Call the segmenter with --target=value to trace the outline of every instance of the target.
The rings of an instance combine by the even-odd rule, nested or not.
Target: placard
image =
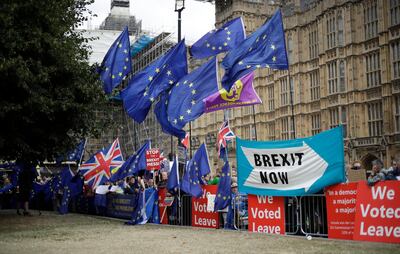
[[[353,239],[354,228],[354,224],[356,211],[356,207],[357,189],[358,184],[356,181],[355,183],[339,184],[326,188],[325,192],[326,200],[327,211],[328,233],[328,238],[345,239],[349,240]]]
[[[355,222],[354,240],[371,241],[393,243],[400,243],[400,185],[398,181],[386,181],[377,183],[371,187],[364,182],[358,182],[357,199]]]
[[[167,192],[166,188],[159,188],[158,193],[159,202],[158,200],[159,207],[160,223],[163,224],[168,224],[168,217],[167,210],[167,206],[165,206],[164,199],[166,198],[166,194]]]
[[[146,150],[146,169],[149,170],[159,170],[160,168],[160,153],[158,149],[148,149],[150,150]]]
[[[196,227],[215,228],[219,228],[219,217],[217,212],[211,212],[207,210],[208,200],[208,196],[212,195],[216,195],[217,191],[217,185],[209,185],[205,186],[202,186],[203,193],[201,197],[199,198],[192,197],[192,226]]]
[[[252,232],[264,233],[269,234],[278,234],[285,235],[285,218],[284,201],[284,197],[261,196],[257,195],[248,195],[248,219],[249,225],[248,230]]]

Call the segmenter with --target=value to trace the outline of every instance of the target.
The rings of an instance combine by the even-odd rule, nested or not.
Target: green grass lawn
[[[14,210],[0,210],[0,253],[38,253],[42,254],[53,253],[136,253],[258,253],[377,253],[400,253],[400,245],[390,244],[335,240],[316,238],[309,240],[303,237],[267,235],[254,233],[220,230],[214,230],[186,227],[157,225],[127,226],[120,220],[76,214],[61,215],[51,212],[46,212],[40,217],[33,211],[34,217],[17,216]]]

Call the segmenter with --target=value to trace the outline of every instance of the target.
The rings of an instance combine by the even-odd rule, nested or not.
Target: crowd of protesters
[[[150,188],[158,189],[167,187],[169,168],[170,163],[167,161],[162,164],[162,169],[153,173],[146,171],[141,171],[140,175],[126,177],[126,178],[113,183],[107,182],[93,190],[87,185],[83,185],[82,198],[92,198],[94,201],[96,214],[105,215],[107,195],[117,195],[121,194],[138,196],[140,192]],[[40,175],[33,165],[27,165],[19,172],[17,180],[13,179],[13,171],[2,171],[0,182],[0,208],[17,208],[17,213],[26,216],[31,216],[29,209],[29,202],[32,198],[34,185],[43,185],[55,178],[50,175]],[[231,198],[232,202],[227,208],[219,211],[221,215],[221,227],[233,229],[236,224],[240,223],[239,219],[247,217],[247,195],[238,193],[237,185],[236,169],[233,165],[232,169],[231,188],[232,194]],[[385,169],[383,163],[379,158],[372,162],[372,169],[367,178],[367,183],[371,186],[380,181],[391,180],[400,180],[400,159],[393,159],[391,167]],[[221,177],[221,170],[214,164],[214,170],[203,178],[204,182],[209,185],[218,185]],[[51,198],[52,202],[52,207],[55,211],[60,209],[64,192],[64,188],[59,188],[54,190]],[[362,170],[361,162],[355,161],[350,168],[352,170]],[[45,206],[44,198],[39,196],[36,200],[39,200],[35,207],[41,207]],[[166,197],[174,197],[177,193],[173,191],[167,192]],[[169,207],[168,214],[177,214],[177,211],[173,211]],[[176,205],[174,209],[178,209]]]

